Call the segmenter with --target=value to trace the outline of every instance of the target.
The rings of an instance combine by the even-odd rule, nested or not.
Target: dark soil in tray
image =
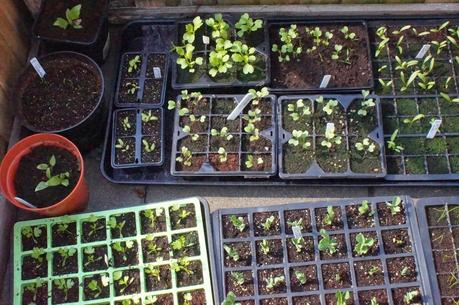
[[[171,226],[173,230],[178,230],[180,229],[196,227],[196,215],[193,203],[192,204],[184,205],[176,207],[171,207],[169,212],[171,220]]]
[[[359,233],[354,233],[350,234],[351,244],[352,249],[354,249],[353,251],[353,255],[354,257],[359,256],[374,256],[379,254],[380,252],[379,247],[379,243],[376,232],[365,232],[363,233],[362,233],[366,240],[372,239],[374,241],[372,246],[368,249],[367,253],[363,254],[358,254],[355,249],[357,243],[356,238]]]
[[[191,159],[191,166],[187,166],[180,163],[177,164],[177,170],[180,171],[192,171],[194,172],[199,171],[199,170],[204,162],[206,161],[206,156],[201,154],[197,155],[193,155]]]
[[[348,263],[338,263],[334,264],[326,264],[322,265],[322,275],[324,283],[325,289],[336,289],[347,288],[351,286],[351,281],[349,265]]]
[[[124,147],[121,149],[116,149],[115,160],[116,164],[128,164],[133,163],[136,161],[135,156],[135,139],[131,137],[127,138],[122,138],[121,140],[123,141]]]
[[[262,299],[260,302],[261,305],[288,305],[288,300],[285,298],[270,298],[268,299]]]
[[[377,204],[380,223],[382,226],[397,225],[405,224],[406,222],[405,213],[403,204],[399,205],[401,210],[396,215],[392,215],[390,208],[389,208],[387,203],[379,203]]]
[[[65,303],[78,302],[79,298],[79,282],[78,278],[69,278],[65,279],[54,280],[52,284],[52,304],[58,304]],[[59,289],[60,285],[65,285],[64,287],[68,289]]]
[[[189,286],[198,285],[203,283],[203,280],[202,265],[200,261],[191,261],[189,264],[188,268],[191,272],[192,273],[188,273],[184,271],[181,271],[177,272],[177,287],[182,287]]]
[[[340,30],[343,27],[330,25],[312,24],[308,27],[312,29],[318,25],[323,34],[322,39],[327,31],[331,32],[333,36],[328,47],[321,45],[317,50],[309,54],[305,51],[313,46],[313,40],[305,31],[306,26],[298,26],[298,31],[299,35],[298,46],[302,46],[302,52],[298,57],[291,56],[290,62],[279,62],[277,53],[271,51],[272,80],[273,86],[277,88],[298,89],[314,89],[319,87],[324,75],[329,74],[332,76],[328,88],[346,87],[350,88],[355,87],[365,87],[371,85],[372,74],[372,70],[368,53],[368,43],[366,39],[367,35],[365,27],[358,25],[350,25],[348,29],[356,34],[356,40],[346,40]],[[279,35],[280,26],[275,26],[270,29],[270,35],[272,44],[282,45]],[[340,60],[332,60],[331,57],[336,44],[344,46],[340,56]],[[350,56],[351,65],[343,62],[346,58],[346,49],[352,49]],[[286,24],[282,26],[287,29],[290,25]]]
[[[367,211],[363,212],[359,212],[359,208],[362,206],[356,205],[351,205],[346,207],[346,211],[348,224],[351,229],[358,228],[367,228],[374,227],[374,222],[373,213],[371,205],[369,205],[369,209]]]
[[[136,133],[136,113],[133,111],[121,111],[117,113],[116,134],[121,137],[130,136],[134,136]]]
[[[76,273],[78,272],[78,256],[76,248],[63,248],[58,251],[53,253],[53,262],[52,260],[53,268],[52,266],[53,271],[53,275],[58,275]]]
[[[83,249],[83,271],[88,272],[102,270],[106,270],[108,263],[108,253],[107,246],[103,245],[101,246],[87,247]]]
[[[162,295],[157,295],[157,300],[158,304],[165,305],[174,305],[173,298],[172,294],[164,294]]]
[[[137,241],[123,241],[114,243],[111,245],[113,258],[115,262],[113,263],[115,267],[120,267],[134,265],[138,264],[138,258]],[[117,248],[120,249],[121,250],[117,250]]]
[[[249,236],[249,227],[248,216],[243,214],[237,214],[233,215],[227,215],[223,216],[222,229],[223,227],[223,236],[226,238],[244,238]],[[244,225],[243,230],[240,230],[234,226],[231,220],[233,218],[239,219],[237,218],[241,217],[241,220]]]
[[[220,155],[218,154],[209,154],[209,163],[218,171],[238,171],[239,169],[239,158],[238,154],[228,154],[227,157],[227,161],[223,162],[220,161]]]
[[[387,305],[389,301],[388,300],[387,294],[385,290],[373,290],[369,291],[362,291],[358,293],[359,300],[361,305],[372,305],[372,301],[375,297],[377,304],[383,305]]]
[[[411,300],[411,304],[415,304],[422,303],[422,295],[418,287],[408,287],[406,288],[400,288],[392,289],[392,293],[394,302],[394,305],[407,305],[404,301],[404,295],[409,292],[413,292],[417,291],[418,293],[417,292],[418,295]]]
[[[321,251],[320,253],[321,259],[325,260],[338,258],[342,258],[347,256],[347,249],[345,240],[345,236],[342,234],[335,234],[337,235],[330,234],[330,237],[336,239],[336,243],[337,243],[336,249],[337,251],[335,253],[331,254],[327,251]],[[322,238],[323,237],[319,237],[319,243]]]
[[[171,246],[175,258],[187,256],[188,257],[200,255],[200,247],[198,235],[197,231],[187,232],[188,233],[178,234],[172,235],[172,239]],[[174,243],[176,242],[181,245],[180,249],[178,248],[174,248]]]
[[[252,273],[251,271],[236,271],[232,272],[227,272],[225,280],[226,282],[226,287],[227,293],[231,291],[235,293],[235,295],[240,297],[245,296],[252,296],[254,292],[254,285]]]
[[[158,110],[152,109],[147,109],[149,110],[144,110],[142,113],[147,116],[154,116],[158,119],[147,120],[149,121],[147,123],[146,120],[142,120],[142,134],[147,135],[161,136],[160,135],[160,126],[161,114]]]
[[[293,297],[293,305],[307,305],[308,303],[311,304],[320,304],[320,297],[317,295],[311,295],[307,296]]]
[[[24,228],[21,233],[22,239],[22,250],[24,251],[28,251],[33,249],[34,247],[39,248],[46,248],[47,244],[47,232],[46,227],[42,226],[32,226],[27,228]]]
[[[33,69],[25,75],[21,82],[24,87],[19,89],[19,99],[22,109],[22,113],[29,124],[38,130],[47,131],[52,131],[65,129],[77,124],[86,118],[94,109],[98,103],[101,95],[102,82],[95,67],[84,61],[65,55],[42,61],[41,64],[46,72],[46,74],[42,80]]]
[[[69,245],[73,245],[77,243],[76,224],[76,222],[72,222],[68,223],[62,222],[63,223],[59,223],[52,226],[52,246],[55,247]]]
[[[163,80],[149,79],[145,81],[144,86],[143,97],[143,101],[144,103],[155,104],[160,104],[161,100],[161,96],[163,84]]]
[[[35,34],[46,38],[60,40],[67,40],[84,43],[89,43],[93,41],[99,27],[102,16],[106,7],[106,1],[76,0],[68,0],[64,1],[58,0],[47,0],[42,10],[35,28]],[[81,17],[81,29],[74,29],[70,24],[66,30],[52,25],[58,17],[65,18],[66,14],[66,10],[71,8],[81,3],[80,19]]]
[[[237,242],[233,243],[225,243],[224,246],[225,254],[224,259],[224,263],[226,267],[227,267],[250,266],[252,262],[252,258],[251,247],[249,242]],[[230,256],[228,251],[236,251],[237,255]]]
[[[259,293],[264,295],[285,293],[286,291],[285,277],[283,269],[266,269],[258,271],[258,285]],[[268,281],[272,280],[276,283],[276,278],[278,279],[277,283],[272,288],[268,287]]]
[[[163,260],[167,260],[170,258],[169,249],[169,244],[166,236],[159,237],[151,237],[151,241],[148,237],[142,240],[142,248],[143,258],[144,262],[149,262],[147,263],[156,262],[158,259]]]
[[[48,272],[48,265],[46,255],[46,253],[43,253],[36,259],[31,256],[24,256],[22,263],[22,279],[25,280],[40,277],[42,278],[47,276]]]
[[[142,163],[151,163],[160,162],[161,158],[161,149],[160,151],[161,141],[160,136],[149,136],[147,137],[142,137],[141,160]],[[155,149],[152,151],[148,151],[145,145],[152,147],[150,146],[154,144]],[[146,141],[147,144],[143,141]]]
[[[417,275],[416,266],[415,262],[414,257],[408,257],[400,257],[387,260],[387,264],[388,268],[389,276],[391,283],[398,283],[411,282],[416,281]]]
[[[382,235],[384,247],[386,254],[410,253],[412,252],[411,246],[410,239],[406,230],[385,230],[387,231],[382,231]]]
[[[165,69],[165,64],[166,56],[162,54],[150,54],[148,57],[147,67],[146,74],[146,78],[154,78],[154,73],[153,68],[157,67],[161,69],[161,73],[163,74]]]
[[[140,89],[140,85],[138,80],[132,79],[126,79],[128,80],[124,80],[120,83],[119,94],[119,102],[122,103],[134,103],[138,102],[138,92]]]
[[[47,145],[33,148],[30,152],[21,158],[14,180],[14,185],[17,196],[27,201],[40,208],[47,207],[59,202],[68,196],[73,190],[80,176],[80,166],[75,156],[67,150]],[[49,180],[46,174],[46,170],[40,170],[36,167],[41,164],[50,164],[50,160],[53,155],[56,162],[51,171],[51,176],[66,173],[68,172],[69,176],[68,178],[69,184],[68,186],[61,185],[49,187],[39,191],[34,191],[40,182],[45,182]]]
[[[191,302],[190,300],[188,304],[191,305],[204,305],[208,304],[206,300],[205,293],[206,292],[202,289],[198,289],[196,290],[184,292],[179,292],[178,295],[179,304],[184,304],[184,296],[186,293],[190,293],[191,295]]]
[[[135,214],[133,213],[126,213],[124,214],[112,216],[110,217],[109,224],[111,232],[111,237],[114,238],[120,238],[134,236],[136,235],[136,231]],[[116,225],[117,226],[113,227],[112,222],[112,218],[116,220]]]
[[[166,227],[166,218],[164,209],[161,208],[157,209],[145,210],[140,213],[141,220],[142,234],[156,233],[161,232],[165,232],[167,228]]]
[[[367,260],[363,261],[354,262],[354,268],[356,275],[357,285],[361,287],[366,286],[371,286],[384,285],[384,275],[383,266],[380,260]]]
[[[265,236],[280,235],[280,221],[279,216],[277,212],[266,212],[262,213],[254,213],[254,228],[255,236]]]
[[[82,242],[85,243],[104,240],[106,239],[106,222],[104,218],[98,218],[100,219],[94,218],[96,219],[91,219],[83,221],[82,226]]]
[[[122,74],[123,78],[138,78],[140,75],[141,70],[142,62],[144,58],[142,54],[126,54],[124,55],[123,56],[123,61],[121,69],[122,69]],[[130,73],[129,71],[129,62],[132,61],[132,68]],[[139,60],[136,60],[136,56],[137,58]]]
[[[83,284],[84,298],[85,300],[89,300],[105,298],[109,297],[110,291],[110,289],[108,285],[103,285],[101,277],[102,275],[98,274],[90,277],[85,277],[84,280]],[[90,285],[91,281],[96,281],[97,285],[100,290],[91,290],[88,286]],[[108,277],[108,274],[104,274],[105,277]]]
[[[312,265],[310,266],[302,266],[290,268],[290,276],[291,288],[293,292],[298,292],[318,290],[319,289],[319,285],[317,277],[317,273],[316,266]]]
[[[325,297],[326,303],[324,304],[329,305],[336,305],[337,303],[336,297],[335,294],[327,294]],[[346,301],[346,305],[355,305],[354,300],[352,292],[350,292],[350,298]]]
[[[126,270],[122,271],[122,277],[129,276],[128,285],[124,285],[120,284],[120,282],[116,280],[114,280],[114,288],[116,296],[125,295],[131,295],[135,294],[140,293],[141,289],[140,284],[140,277],[139,270],[135,269],[131,269],[133,270]],[[120,271],[116,271],[114,272],[118,272]]]
[[[48,303],[48,285],[47,283],[43,283],[38,287],[37,288],[37,283],[31,283],[33,284],[26,285],[24,286],[22,294],[22,305],[36,304],[37,305],[47,305]]]
[[[144,269],[147,291],[167,290],[172,288],[172,284],[171,271],[170,266],[166,265],[159,266],[149,266]]]
[[[257,262],[258,264],[267,265],[279,264],[283,262],[283,247],[281,239],[268,240],[264,239],[264,240],[256,242],[256,248]]]

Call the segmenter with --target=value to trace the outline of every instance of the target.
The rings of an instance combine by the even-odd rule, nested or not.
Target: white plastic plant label
[[[30,62],[37,73],[40,77],[41,78],[42,78],[46,75],[46,71],[44,69],[41,65],[36,57],[35,57],[31,59]]]
[[[327,134],[332,132],[333,131],[334,133],[335,127],[334,123],[327,123],[326,125],[326,129],[325,133]]]
[[[426,138],[431,139],[433,139],[437,133],[442,123],[442,120],[440,119],[438,119],[432,122],[431,127],[426,137]]]
[[[298,226],[292,226],[292,230],[295,238],[297,238],[297,239],[302,237],[302,232],[300,227]]]
[[[161,69],[158,67],[153,67],[153,70],[154,76],[157,80],[158,79],[162,77],[161,73]]]
[[[207,36],[203,35],[202,38],[204,44],[206,45],[210,44],[210,38]]]
[[[251,102],[254,97],[253,96],[251,93],[247,93],[237,105],[231,113],[227,118],[227,120],[231,120],[229,121],[236,119],[239,115],[249,103],[250,102]]]
[[[426,55],[429,50],[431,46],[430,44],[425,44],[425,46],[424,44],[418,53],[415,58],[417,59],[421,59]]]
[[[329,83],[331,79],[331,75],[324,75],[324,76],[320,84],[319,88],[327,88]]]

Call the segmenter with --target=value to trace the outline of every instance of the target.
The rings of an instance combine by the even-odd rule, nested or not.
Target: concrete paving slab
[[[369,196],[383,196],[402,195],[406,195],[410,196],[414,198],[431,197],[455,196],[459,196],[459,188],[455,188],[427,187],[381,187],[377,188],[369,188]]]

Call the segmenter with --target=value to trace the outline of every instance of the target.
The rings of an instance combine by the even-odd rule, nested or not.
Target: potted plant
[[[34,23],[33,32],[35,36],[44,41],[47,47],[54,51],[58,51],[69,50],[86,54],[98,62],[102,64],[108,54],[110,43],[108,29],[108,21],[107,17],[108,1],[106,0],[95,1],[87,0],[48,0],[42,2],[39,15]]]
[[[0,186],[5,198],[19,208],[29,211],[48,216],[60,215],[84,210],[89,200],[88,188],[84,178],[84,166],[83,159],[77,147],[71,142],[62,136],[53,134],[37,134],[28,137],[18,142],[8,151],[1,164],[0,171]]]
[[[87,150],[95,146],[102,138],[106,119],[103,95],[104,95],[104,77],[98,65],[86,55],[70,52],[57,52],[38,58],[46,74],[41,78],[30,64],[19,78],[16,84],[15,102],[25,127],[34,132],[59,133],[71,139],[83,150]]]

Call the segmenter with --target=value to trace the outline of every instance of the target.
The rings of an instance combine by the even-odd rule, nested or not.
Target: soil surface
[[[365,286],[369,286],[384,285],[384,277],[383,268],[382,264],[380,260],[366,260],[362,261],[354,262],[354,268],[356,275],[357,285],[362,287]]]
[[[195,230],[191,232],[184,233],[182,234],[178,234],[172,235],[172,242],[173,242],[184,237],[185,237],[185,245],[183,248],[179,249],[173,249],[173,254],[175,259],[176,258],[186,256],[190,257],[192,256],[196,256],[200,255],[200,247],[198,234]]]
[[[226,267],[231,267],[250,266],[252,262],[252,258],[251,247],[249,242],[238,242],[236,243],[225,243],[224,246],[227,246],[231,248],[236,251],[237,251],[238,255],[238,260],[235,260],[228,255],[225,250],[224,263]]]
[[[347,249],[346,245],[345,236],[342,234],[337,234],[335,235],[331,234],[330,237],[336,239],[337,247],[336,245],[336,250],[337,250],[334,254],[330,254],[329,251],[321,251],[320,254],[321,259],[327,260],[331,259],[348,257],[347,256]],[[319,238],[319,243],[322,238],[320,236]]]
[[[156,163],[161,162],[161,140],[159,136],[149,136],[147,137],[142,137],[141,156],[141,162],[144,163]],[[155,146],[154,150],[150,152],[146,150],[144,145],[144,141],[146,141],[150,147],[153,143]]]
[[[334,35],[330,42],[329,46],[320,46],[317,51],[307,54],[306,50],[312,47],[313,43],[313,39],[305,32],[305,26],[298,26],[298,31],[300,38],[298,45],[303,47],[302,53],[296,57],[291,56],[291,61],[279,63],[278,57],[277,53],[271,52],[271,69],[273,86],[277,88],[300,89],[311,89],[318,88],[324,76],[328,74],[332,76],[328,86],[330,88],[347,87],[361,87],[371,85],[372,71],[368,50],[367,34],[365,28],[360,25],[349,25],[349,31],[356,33],[356,40],[346,40],[340,30],[342,28],[330,25],[309,25],[310,29],[319,26],[324,35],[328,31]],[[273,44],[282,45],[279,35],[279,31],[280,27],[273,27],[270,31],[270,35]],[[331,56],[336,44],[344,46],[339,60],[332,60]],[[344,63],[346,56],[346,49],[351,49],[350,56],[350,60],[351,64]],[[283,27],[289,28],[288,24]]]
[[[89,43],[96,39],[97,32],[101,24],[101,18],[103,17],[106,6],[106,1],[78,0],[68,0],[64,1],[58,0],[47,0],[36,25],[35,32],[37,35],[47,38],[61,40],[69,40],[82,43]],[[66,14],[66,10],[71,8],[79,4],[81,4],[80,16],[82,29],[74,29],[71,25],[65,30],[61,28],[53,25],[56,19],[60,17],[65,19]]]
[[[171,289],[172,287],[171,271],[169,266],[167,265],[162,265],[158,267],[160,272],[159,277],[153,276],[145,272],[146,287],[147,291],[151,291],[164,290]]]
[[[338,289],[351,287],[351,283],[352,283],[350,274],[349,263],[338,263],[336,264],[326,264],[322,265],[322,276],[324,281],[324,285],[325,289]]]
[[[313,237],[309,236],[305,237],[303,237],[304,241],[304,246],[299,253],[292,241],[292,237],[287,239],[287,244],[288,258],[289,262],[302,262],[313,261],[315,257],[314,246],[314,242]]]
[[[158,208],[162,210],[161,214],[158,217],[158,210],[156,209],[152,209],[150,210],[154,216],[154,219],[147,218],[145,215],[146,210],[140,213],[141,221],[142,234],[156,233],[160,232],[164,232],[167,230],[166,225],[166,218],[164,209],[160,208]]]
[[[257,263],[259,264],[266,265],[281,264],[283,261],[283,248],[282,241],[279,239],[276,239],[272,240],[267,240],[269,249],[269,252],[265,254],[262,250],[263,249],[261,245],[262,241],[257,241],[256,243],[256,247]]]
[[[412,253],[412,251],[410,239],[407,230],[403,229],[398,230],[390,230],[382,231],[382,235],[385,252],[387,254]]]
[[[52,288],[52,304],[70,303],[77,302],[78,302],[79,298],[79,282],[78,278],[68,278],[71,279],[74,283],[73,287],[68,290],[66,294],[63,290],[59,289],[57,285],[53,281]]]
[[[74,222],[70,222],[72,223],[62,223],[56,224],[52,226],[52,243],[53,247],[69,245],[73,245],[77,243],[76,227],[76,223]]]
[[[120,137],[129,136],[134,136],[136,132],[136,113],[133,111],[122,111],[117,113],[116,124],[116,135]],[[127,117],[129,126],[125,124],[123,124]]]
[[[125,241],[120,241],[122,242],[119,242],[124,249],[125,249],[125,253],[115,250],[114,245],[113,243],[112,246],[112,254],[114,261],[113,263],[115,267],[131,266],[134,265],[138,264],[138,259],[137,242],[133,240],[133,244],[131,248],[128,248]]]
[[[101,275],[95,275],[93,276],[84,278],[84,284],[83,288],[84,292],[84,299],[87,300],[91,300],[96,299],[105,298],[109,297],[110,291],[110,289],[108,285],[107,286],[103,286],[101,278]],[[92,280],[96,280],[99,288],[102,290],[100,291],[93,291],[87,287]],[[108,273],[104,275],[108,277]]]
[[[311,218],[309,209],[304,209],[300,210],[289,210],[284,212],[284,215],[286,227],[286,233],[289,234],[293,234],[292,227],[291,223],[296,222],[300,222],[301,226],[301,231],[304,232],[311,232],[312,228],[311,223]]]
[[[235,295],[240,297],[245,296],[253,296],[254,294],[254,286],[253,279],[251,271],[242,271],[240,272],[227,272],[226,275],[226,287],[227,293],[231,291],[235,293]],[[239,274],[239,273],[243,275],[244,281],[242,284],[238,283],[234,278],[235,274]]]
[[[265,212],[261,213],[255,213],[254,216],[254,228],[255,236],[266,236],[279,235],[280,233],[280,220],[278,212]],[[269,226],[269,228],[264,228],[264,224],[268,225],[269,223],[272,218],[273,216],[273,220]]]
[[[21,78],[22,87],[18,89],[18,99],[20,102],[25,120],[36,129],[44,131],[55,131],[65,129],[75,125],[84,120],[96,107],[102,94],[102,81],[95,67],[87,61],[65,55],[65,56],[57,56],[40,62],[46,72],[46,74],[42,80],[35,71],[31,68]]]
[[[374,242],[373,246],[369,248],[366,254],[362,254],[362,255],[356,253],[355,249],[356,245],[356,238],[359,233],[354,233],[350,234],[351,246],[353,250],[353,256],[357,257],[361,256],[365,257],[366,256],[374,256],[379,254],[380,253],[379,248],[379,242],[377,237],[376,232],[365,232],[363,233],[362,233],[367,240],[369,239],[373,239],[375,241]]]
[[[78,272],[78,251],[77,251],[72,255],[74,256],[70,256],[66,259],[58,252],[54,252],[53,255],[53,275],[58,275],[76,273]],[[67,248],[70,249],[72,248]]]
[[[125,78],[136,78],[140,77],[141,68],[142,66],[143,56],[140,54],[124,54],[123,57],[123,61],[121,69],[122,69],[122,77]],[[132,72],[129,72],[129,61],[135,58],[137,56],[139,56],[139,63],[138,61],[137,66],[136,70],[133,66]]]
[[[369,210],[365,213],[360,215],[359,208],[362,205],[350,205],[346,206],[347,221],[348,221],[349,228],[353,229],[358,228],[367,228],[374,227],[374,220],[372,206],[370,202],[369,205]]]
[[[143,258],[144,262],[150,263],[155,262],[159,259],[164,260],[168,260],[170,257],[169,248],[169,244],[166,235],[161,237],[155,237],[151,240],[143,239],[142,242],[142,248]]]
[[[396,225],[401,225],[406,223],[406,221],[404,204],[403,201],[400,205],[401,211],[396,214],[397,215],[392,215],[391,211],[387,204],[388,203],[378,203],[377,205],[379,217],[380,224],[383,226]]]
[[[335,294],[327,294],[325,297],[326,303],[324,304],[329,305],[336,305],[337,303],[336,299]],[[346,305],[354,305],[354,297],[352,292],[350,292],[350,298],[346,301]],[[345,292],[344,290],[341,292]]]
[[[193,204],[188,204],[180,206],[178,210],[174,210],[173,207],[169,208],[169,212],[171,220],[171,226],[173,230],[177,230],[187,228],[191,228],[196,227],[196,213]],[[185,218],[180,218],[180,215],[185,212],[189,215]]]
[[[398,258],[388,259],[387,262],[389,276],[391,283],[399,283],[412,282],[416,281],[417,277],[416,265],[414,257],[400,257]]]
[[[313,265],[309,266],[303,266],[295,267],[290,269],[290,274],[291,288],[293,292],[298,292],[318,290],[319,289],[319,285],[318,281],[317,276],[316,266]],[[305,275],[305,283],[304,279],[298,279]]]
[[[147,109],[149,110],[144,110],[142,113],[146,115],[151,115],[156,117],[159,119],[154,119],[147,122],[142,121],[142,134],[145,135],[152,135],[160,137],[161,129],[161,114],[159,110],[151,109]]]
[[[165,72],[165,66],[166,56],[163,54],[150,54],[148,57],[146,74],[146,78],[154,78],[154,72],[152,68],[157,67],[161,69],[161,76],[163,76]]]
[[[110,228],[111,232],[111,237],[114,238],[121,238],[125,237],[134,236],[136,235],[136,223],[135,214],[133,213],[124,213],[126,214],[114,215],[110,216],[116,218],[116,223],[119,224],[125,223],[120,231],[118,227],[116,228]]]
[[[21,158],[19,164],[14,180],[14,185],[16,192],[16,196],[21,198],[31,203],[39,208],[47,207],[56,204],[68,196],[74,189],[80,176],[80,165],[73,154],[67,150],[48,145],[34,147],[30,152]],[[39,191],[34,190],[40,182],[45,182],[49,180],[46,174],[46,171],[37,169],[38,164],[48,164],[53,155],[57,161],[51,172],[51,176],[69,172],[69,186],[62,185],[49,187]]]
[[[182,163],[176,162],[176,169],[177,171],[181,171],[194,172],[199,171],[203,164],[206,160],[206,156],[204,155],[193,155],[191,159],[191,166],[187,166]],[[180,154],[176,155],[179,156]]]
[[[262,270],[258,270],[258,279],[259,293],[264,295],[267,294],[276,294],[285,293],[286,291],[285,277],[283,269],[266,269]],[[267,288],[267,283],[268,279],[273,278],[280,278],[284,276],[284,280],[279,283],[272,288]]]
[[[104,246],[95,246],[93,247],[94,251],[94,253],[90,254],[86,253],[88,248],[84,248],[83,253],[83,271],[88,272],[100,270],[105,270],[107,267],[108,257],[108,253],[107,246],[103,245]]]
[[[370,290],[368,291],[362,291],[358,293],[359,300],[361,305],[372,305],[372,299],[375,298],[378,305],[385,305],[389,304],[387,294],[385,290]]]
[[[209,163],[214,167],[216,171],[229,172],[234,172],[239,170],[239,154],[232,154],[228,153],[227,155],[227,159],[225,162],[221,162],[220,159],[220,155],[218,154],[209,154]]]
[[[81,238],[83,243],[105,240],[107,236],[106,231],[106,223],[105,218],[100,218],[93,222],[88,220],[83,222],[82,225],[82,229],[83,233]]]
[[[234,226],[229,218],[233,215],[224,215],[222,218],[222,222],[223,234],[225,238],[243,238],[248,237],[250,233],[249,230],[248,216],[243,214],[235,214],[234,216],[243,218],[243,222],[245,226],[243,231],[241,231]]]
[[[328,231],[339,230],[343,229],[342,215],[341,208],[339,207],[333,207],[334,216],[332,220],[331,224],[326,224],[324,220],[328,214],[327,213],[327,208],[319,208],[315,210],[317,226],[317,230],[324,229]]]
[[[402,288],[392,289],[392,293],[394,304],[395,305],[407,305],[404,301],[404,295],[409,292],[419,291],[418,292],[418,296],[414,298],[410,303],[415,304],[422,303],[421,293],[418,287],[409,287],[407,288]]]
[[[143,98],[142,102],[144,103],[153,104],[160,104],[161,102],[162,90],[163,84],[163,80],[149,79],[145,81],[144,85]]]
[[[32,236],[28,237],[24,235],[24,228],[21,235],[22,237],[22,249],[23,251],[27,251],[31,250],[35,247],[40,248],[46,248],[47,246],[47,232],[46,227],[42,226],[32,226],[30,227],[33,233],[35,231],[40,232],[40,236],[35,236],[32,232]]]
[[[48,303],[48,284],[46,283],[42,283],[44,284],[40,287],[36,287],[37,289],[36,293],[35,293],[31,291],[26,288],[23,288],[22,297],[22,305],[36,304],[37,305],[47,305]]]
[[[122,138],[122,140],[125,146],[121,149],[122,148],[116,148],[115,146],[115,163],[118,164],[131,164],[135,162],[136,161],[135,156],[135,139],[130,137],[128,138]]]
[[[38,277],[46,277],[48,273],[47,262],[46,254],[42,254],[44,255],[41,255],[42,261],[40,262],[41,261],[35,259],[30,256],[25,256],[22,261],[22,279],[25,280],[32,279]]]
[[[124,270],[122,275],[127,277],[128,275],[129,279],[133,279],[127,287],[120,285],[119,281],[114,281],[114,288],[116,296],[125,295],[131,295],[135,294],[140,293],[141,288],[140,285],[140,275],[139,270],[135,269],[130,269],[132,270]]]
[[[293,305],[299,305],[316,304],[320,304],[320,297],[317,295],[311,295],[307,296],[293,297]]]
[[[205,296],[205,292],[203,289],[199,289],[197,290],[182,292],[178,293],[179,304],[185,304],[184,299],[184,294],[189,293],[191,293],[191,302],[190,300],[188,304],[191,305],[207,305],[207,302]]]
[[[189,286],[198,285],[203,283],[203,278],[202,265],[200,261],[191,261],[188,267],[192,272],[189,275],[187,272],[181,271],[177,272],[177,287],[182,287]]]

